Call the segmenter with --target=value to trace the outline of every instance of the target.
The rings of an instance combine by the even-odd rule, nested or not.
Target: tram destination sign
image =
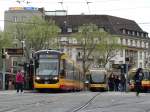
[[[58,55],[52,54],[40,54],[39,58],[44,58],[53,59],[57,59],[58,57]]]

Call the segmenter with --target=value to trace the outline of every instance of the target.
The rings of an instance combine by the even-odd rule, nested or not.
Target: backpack
[[[24,77],[23,77],[22,73],[17,73],[16,78],[16,82],[23,82],[24,81]]]

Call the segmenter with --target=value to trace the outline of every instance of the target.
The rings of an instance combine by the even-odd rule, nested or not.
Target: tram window
[[[149,77],[149,72],[144,72],[144,78],[146,81]]]
[[[58,60],[43,59],[42,59],[39,60],[39,65],[38,69],[36,69],[37,74],[42,75],[57,75],[58,73]]]

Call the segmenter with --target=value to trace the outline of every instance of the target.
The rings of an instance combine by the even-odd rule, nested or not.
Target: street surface
[[[135,93],[131,92],[127,93],[115,92],[93,92],[85,91],[73,93],[38,93],[26,92],[22,94],[17,94],[16,91],[0,91],[0,112],[150,112],[150,93],[141,93],[139,97],[135,96]]]

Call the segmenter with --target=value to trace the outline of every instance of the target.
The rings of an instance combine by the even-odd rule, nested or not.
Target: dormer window
[[[141,33],[141,37],[144,37],[144,35],[145,34]]]
[[[126,30],[124,28],[122,32],[124,34],[126,34]]]
[[[148,38],[146,37],[148,37],[148,33],[144,33],[144,37]]]
[[[137,32],[137,36],[139,36],[139,32]]]
[[[130,31],[128,29],[127,34],[131,35],[130,34]]]
[[[135,35],[135,31],[132,31],[132,35],[134,36]]]
[[[70,33],[72,32],[72,28],[67,28],[67,32]]]

